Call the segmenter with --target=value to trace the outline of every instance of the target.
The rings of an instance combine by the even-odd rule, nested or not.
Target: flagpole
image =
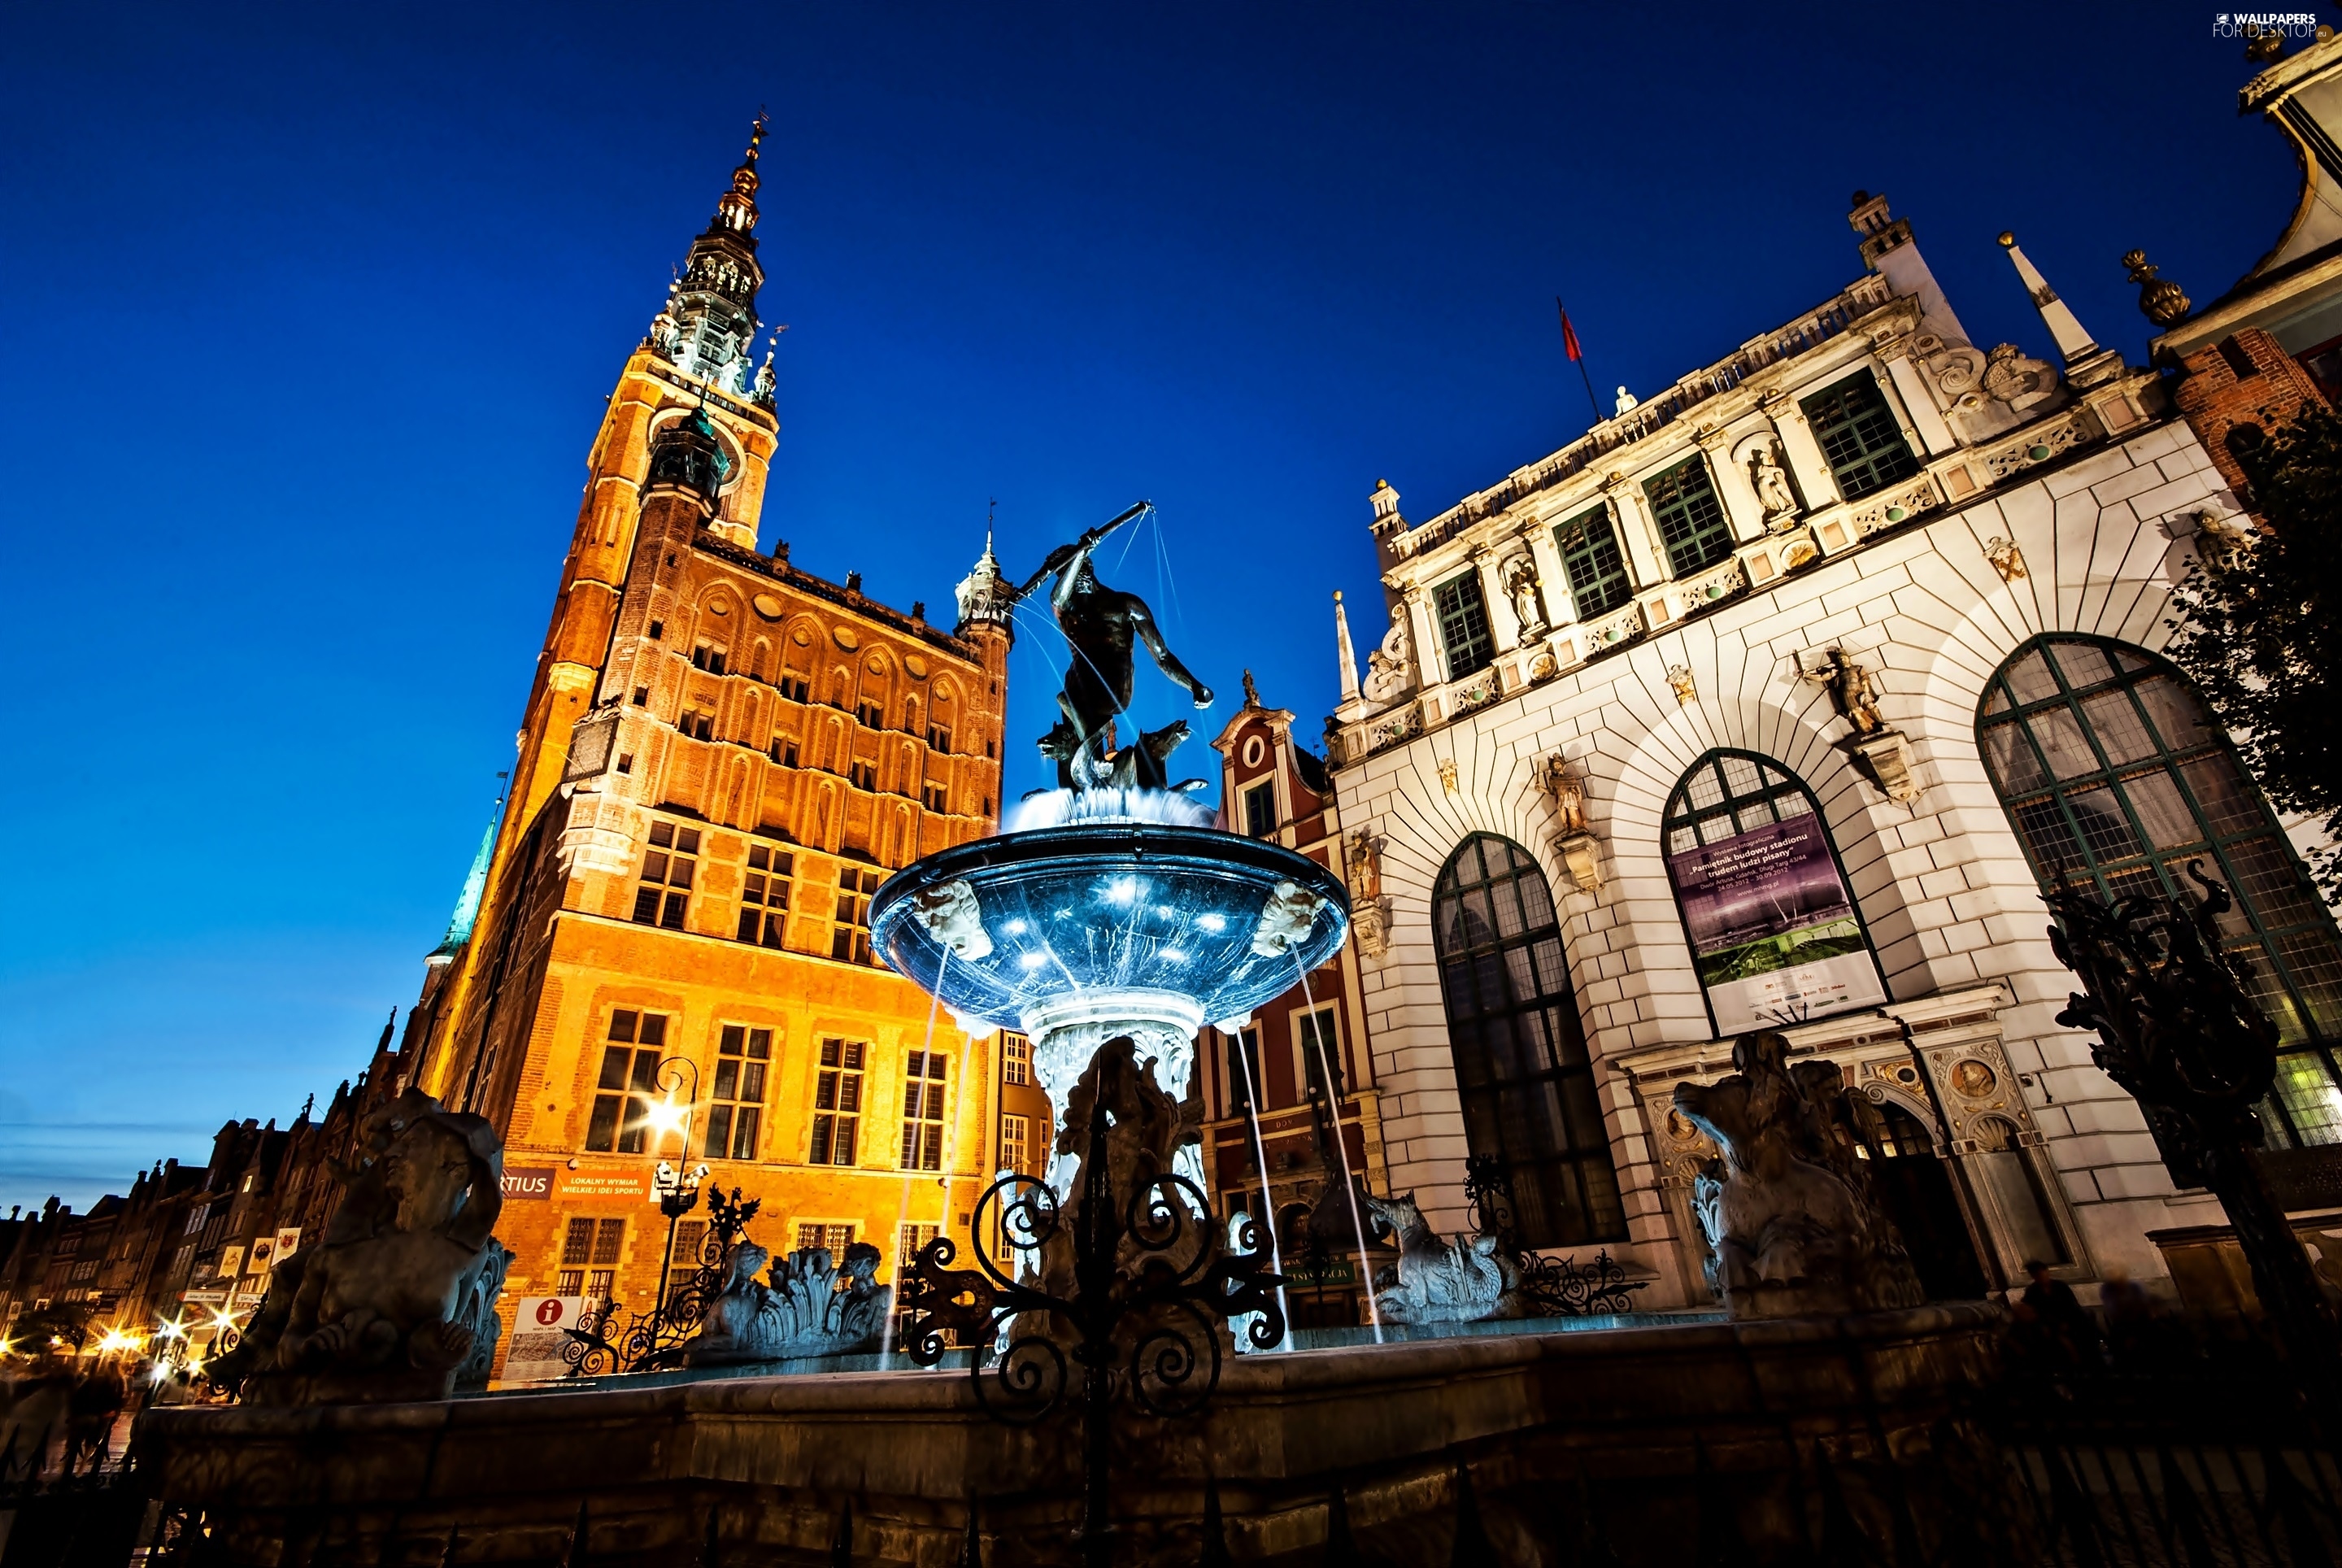
[[[1556,306],[1560,317],[1566,356],[1573,361],[1578,364],[1595,423],[1599,424],[1605,417],[1594,390],[1580,345],[1570,325],[1562,301],[1556,296]]]

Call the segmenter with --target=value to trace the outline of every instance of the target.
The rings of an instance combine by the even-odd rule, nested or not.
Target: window
[[[1277,825],[1274,782],[1265,782],[1246,789],[1243,794],[1246,833],[1256,838],[1265,838],[1274,833]]]
[[[772,1045],[771,1030],[725,1024],[719,1032],[719,1050],[711,1086],[707,1127],[702,1158],[746,1161],[756,1159]]]
[[[907,1275],[920,1251],[939,1234],[940,1227],[936,1223],[904,1223],[899,1229],[897,1259],[897,1277]]]
[[[567,1225],[555,1294],[562,1296],[583,1296],[593,1302],[609,1302],[614,1292],[615,1271],[622,1252],[626,1223],[624,1218],[572,1218]]]
[[[2241,769],[2228,739],[2175,668],[2135,648],[2095,638],[2059,636],[2039,639],[2006,662],[1987,688],[1979,718],[1979,740],[1994,783],[2044,890],[2078,881],[2112,899],[2144,893],[2197,895],[2185,869],[2191,859],[2228,886],[2237,904],[2220,921],[2224,950],[2250,966],[2247,986],[2280,1030],[2276,1130],[2297,1144],[2342,1143],[2342,1103],[2332,1054],[2342,1030],[2342,942],[2258,790]]]
[[[1478,574],[1470,570],[1436,586],[1433,592],[1435,615],[1446,649],[1449,681],[1461,679],[1486,667],[1493,658],[1494,648]]]
[[[678,731],[683,737],[705,741],[712,739],[714,724],[713,714],[703,711],[689,711],[681,715],[677,721]]]
[[[635,688],[632,697],[632,705],[639,707],[648,706],[651,690],[646,685]]]
[[[1346,1092],[1336,1008],[1327,1006],[1300,1013],[1297,1018],[1297,1043],[1301,1052],[1306,1096],[1313,1100],[1325,1097],[1324,1073],[1332,1073],[1333,1099],[1338,1101]]]
[[[865,698],[857,703],[856,712],[858,721],[866,728],[873,729],[882,729],[886,728],[883,706],[875,699]]]
[[[916,1051],[909,1052],[906,1067],[900,1166],[904,1170],[941,1171],[947,1058],[943,1051]]]
[[[633,754],[626,753],[619,756],[616,766],[617,773],[630,775],[635,759]]]
[[[1598,507],[1556,528],[1555,538],[1574,600],[1577,619],[1591,619],[1623,606],[1632,595],[1632,588],[1607,508]]]
[[[1704,461],[1696,456],[1646,482],[1644,487],[1669,560],[1672,573],[1679,578],[1700,570],[1730,555],[1733,542],[1726,518]]]
[[[850,782],[856,789],[874,792],[878,789],[877,771],[876,762],[856,759],[849,762],[848,775]]]
[[[646,1121],[651,1098],[661,1093],[656,1073],[670,1019],[666,1015],[616,1009],[612,1014],[586,1142],[588,1151],[640,1153],[646,1150]]]
[[[1232,1112],[1246,1111],[1255,1107],[1262,1091],[1258,1030],[1256,1027],[1246,1027],[1226,1040],[1226,1075],[1229,1107]]]
[[[939,783],[928,782],[923,785],[922,795],[923,805],[930,811],[943,814],[947,809],[946,787]]]
[[[779,691],[786,699],[800,703],[806,703],[811,700],[809,681],[803,676],[785,669],[781,674],[777,684]]]
[[[927,743],[931,750],[939,754],[949,754],[951,750],[952,733],[949,728],[940,723],[931,723],[927,729]]]
[[[632,918],[635,922],[683,930],[700,843],[700,830],[660,820],[651,827]]]
[[[1469,1152],[1496,1158],[1508,1173],[1520,1240],[1530,1248],[1623,1239],[1626,1229],[1583,1028],[1571,988],[1561,936],[1546,880],[1526,850],[1500,837],[1478,834],[1466,840],[1443,871],[1436,887],[1432,922]]]
[[[760,845],[749,849],[736,934],[737,940],[776,949],[783,947],[794,869],[793,853]]]
[[[717,675],[726,674],[726,650],[713,647],[709,643],[702,642],[696,645],[692,658],[693,667]]]
[[[1002,1036],[1003,1045],[1003,1083],[1014,1085],[1030,1084],[1032,1050],[1029,1038],[1016,1031],[1004,1031]]]
[[[660,640],[663,637],[663,620],[654,619],[649,622],[647,634],[650,640]]]
[[[1032,1153],[1030,1117],[1019,1114],[1006,1113],[1002,1116],[998,1163],[1001,1171],[1025,1172]]]
[[[720,1257],[710,1259],[706,1256],[709,1224],[703,1221],[682,1221],[676,1225],[671,1255],[674,1271],[669,1283],[668,1302],[670,1309],[678,1306],[693,1283],[692,1275],[696,1269],[722,1262]]]
[[[776,734],[771,741],[768,753],[771,761],[780,766],[793,769],[798,765],[798,746],[795,739]]]
[[[1662,818],[1666,863],[1716,1030],[1724,1037],[1886,1002],[1887,997],[1827,829],[1804,782],[1768,758],[1721,749],[1701,759],[1680,780]]]
[[[829,1039],[822,1040],[816,1091],[816,1111],[809,1159],[811,1163],[851,1166],[856,1162],[857,1126],[862,1095],[862,1081],[866,1048],[866,1042]]]
[[[818,1249],[829,1251],[834,1260],[840,1259],[854,1241],[856,1227],[851,1223],[805,1221],[796,1226],[798,1250]]]
[[[838,892],[836,896],[832,956],[835,960],[868,964],[875,963],[867,923],[870,899],[884,880],[879,871],[848,867],[841,868]]]
[[[1861,370],[1800,404],[1843,498],[1857,499],[1917,472],[1919,466],[1871,372]]]
[[[195,1244],[191,1242],[180,1246],[175,1250],[169,1268],[169,1276],[174,1278],[184,1277],[192,1263],[195,1250]]]

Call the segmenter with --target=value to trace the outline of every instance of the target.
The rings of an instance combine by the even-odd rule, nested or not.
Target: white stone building
[[[1361,681],[1349,673],[1327,737],[1354,879],[1379,876],[1361,976],[1390,1180],[1443,1229],[1463,1228],[1467,1155],[1506,1167],[1528,1242],[1588,1256],[1598,1244],[1651,1280],[1650,1305],[1706,1302],[1688,1179],[1711,1149],[1666,1108],[1675,1083],[1728,1072],[1731,1035],[1780,1019],[1796,1047],[1834,1057],[1866,1094],[1874,1170],[1937,1294],[2007,1288],[2036,1255],[2069,1278],[2165,1274],[2151,1232],[2220,1221],[2208,1194],[2175,1191],[2137,1106],[2091,1063],[2088,1040],[2054,1021],[2074,983],[2047,941],[2042,879],[2063,871],[2117,890],[2177,886],[2191,858],[2239,888],[2234,945],[2253,959],[2290,1046],[2271,1123],[2280,1141],[2311,1150],[2342,1137],[2332,1060],[2342,950],[2282,831],[2178,678],[2152,656],[2197,528],[2242,509],[2157,381],[2096,344],[2007,236],[2002,237],[2064,363],[1973,343],[1887,202],[1857,192],[1851,220],[1867,271],[1833,298],[1426,522],[1409,523],[1386,483],[1375,489],[1373,526],[1394,622]]]

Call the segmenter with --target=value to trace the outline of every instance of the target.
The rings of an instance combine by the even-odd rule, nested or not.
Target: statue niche
[[[1735,1319],[1873,1311],[1917,1305],[1925,1296],[1907,1252],[1877,1202],[1844,1133],[1843,1091],[1836,1065],[1823,1061],[1787,1066],[1787,1041],[1775,1031],[1740,1035],[1733,1048],[1736,1073],[1710,1085],[1681,1084],[1674,1091],[1673,1108],[1723,1149],[1721,1167],[1706,1169],[1695,1184],[1694,1210],[1710,1241],[1713,1282]]]
[[[483,1117],[444,1111],[436,1100],[412,1088],[365,1122],[357,1167],[333,1169],[345,1191],[319,1245],[303,1250],[273,1271],[266,1298],[235,1349],[211,1364],[210,1380],[257,1405],[445,1399],[463,1382],[484,1383],[499,1328],[494,1309],[513,1254],[490,1234],[501,1211],[502,1150],[493,1128]]]

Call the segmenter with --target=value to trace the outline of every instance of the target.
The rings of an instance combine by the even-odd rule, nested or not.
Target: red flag
[[[1566,310],[1557,296],[1556,306],[1559,314],[1566,357],[1573,361],[1581,361],[1583,357],[1580,344],[1568,317]]]

